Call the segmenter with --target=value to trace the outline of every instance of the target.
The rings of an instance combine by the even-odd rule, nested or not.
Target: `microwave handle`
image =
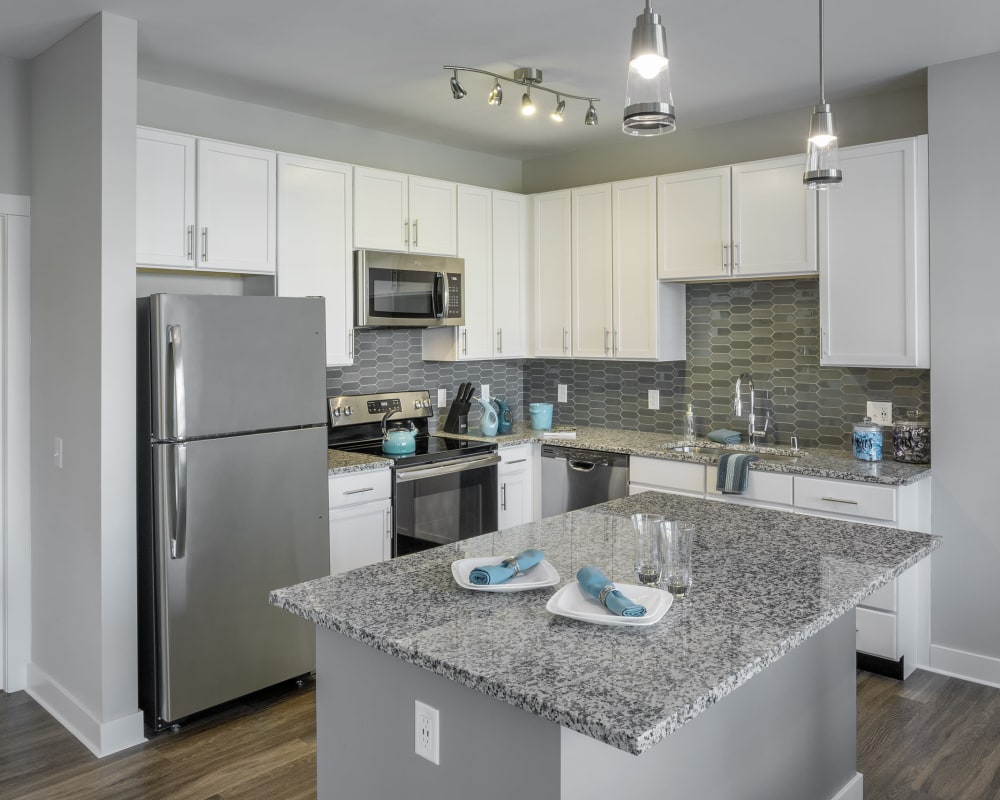
[[[434,275],[434,279],[432,300],[433,314],[436,319],[440,319],[444,317],[444,311],[446,304],[446,282],[444,279],[444,274],[437,271]]]

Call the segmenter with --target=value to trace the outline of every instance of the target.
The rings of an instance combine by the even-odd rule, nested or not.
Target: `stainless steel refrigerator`
[[[314,626],[268,605],[269,590],[329,574],[324,306],[323,299],[155,294],[138,300],[138,553],[140,702],[147,724],[157,730],[194,713],[314,670]]]

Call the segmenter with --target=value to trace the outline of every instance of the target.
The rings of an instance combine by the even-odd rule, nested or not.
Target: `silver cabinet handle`
[[[619,332],[616,328],[613,333],[613,349],[612,351],[613,355],[617,355],[619,348],[618,340],[619,338]]]
[[[825,496],[821,498],[824,501],[846,504],[854,505],[858,505],[859,501],[856,500],[839,498]]]
[[[604,353],[608,355],[609,349],[609,330],[605,328],[604,331]]]
[[[506,502],[506,483],[501,484],[501,509],[505,511],[507,507]]]
[[[410,224],[408,219],[404,221],[404,244],[408,246],[410,242],[409,235],[409,226]]]
[[[418,221],[416,218],[413,222],[413,246],[418,246]]]
[[[524,463],[528,460],[524,458],[520,459],[518,459],[507,462],[504,462],[511,465],[520,463]]]
[[[207,227],[202,227],[202,263],[207,262],[208,258],[207,239],[208,232]]]
[[[497,353],[501,355],[503,351],[502,344],[502,328],[498,328],[497,331],[498,340]]]
[[[343,491],[342,494],[345,495],[351,495],[373,491],[375,487],[366,487],[357,489]]]
[[[186,444],[173,445],[174,458],[174,527],[170,541],[171,559],[179,559],[184,557],[186,548],[187,489]]]
[[[194,226],[190,224],[187,228],[187,258],[190,262],[194,260]]]
[[[562,349],[564,354],[568,351],[567,344],[567,334],[568,332],[565,326],[562,330]]]
[[[723,247],[723,252],[722,269],[723,273],[729,273],[729,245],[727,242],[723,242],[722,249]]]
[[[180,324],[167,325],[167,331],[170,351],[173,368],[173,431],[175,439],[186,439],[186,396],[182,349],[182,333]]]
[[[353,362],[354,344],[354,332],[352,327],[348,331],[348,352],[350,355]]]
[[[822,327],[821,331],[822,349],[822,353],[824,356],[829,354],[828,337],[828,333],[826,329]]]
[[[468,355],[468,337],[467,328],[463,327],[462,331],[463,343],[462,349],[463,355]]]
[[[733,273],[739,272],[740,268],[740,242],[733,242]]]

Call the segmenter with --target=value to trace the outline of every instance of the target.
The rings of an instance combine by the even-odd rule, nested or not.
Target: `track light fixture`
[[[516,69],[512,77],[498,74],[487,70],[451,65],[442,67],[453,72],[450,84],[453,98],[457,100],[465,97],[467,93],[458,80],[458,71],[476,73],[486,75],[494,79],[493,85],[487,96],[487,103],[492,106],[501,106],[503,95],[501,81],[515,84],[526,88],[521,101],[521,115],[530,116],[535,115],[536,107],[531,95],[532,89],[556,95],[556,107],[549,117],[554,121],[563,122],[566,106],[566,98],[588,102],[588,108],[584,118],[584,124],[590,126],[597,125],[598,121],[595,104],[600,99],[567,93],[542,86],[542,70],[526,67]]]
[[[843,178],[839,165],[836,134],[832,109],[825,99],[824,48],[824,0],[819,0],[819,55],[820,103],[813,107],[810,123],[805,170],[803,177],[803,182],[807,189],[823,189],[840,184]]]

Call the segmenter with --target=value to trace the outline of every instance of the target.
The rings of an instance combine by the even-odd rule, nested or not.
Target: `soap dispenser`
[[[689,403],[685,415],[685,438],[696,438],[695,421],[692,404]]]

